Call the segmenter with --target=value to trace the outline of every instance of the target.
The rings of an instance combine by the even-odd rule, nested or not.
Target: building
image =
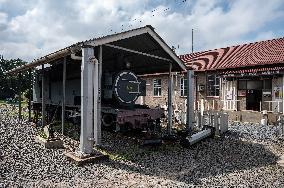
[[[231,119],[250,121],[252,116],[247,116],[249,112],[258,118],[253,118],[256,122],[261,117],[261,113],[252,113],[266,110],[272,113],[283,113],[283,96],[284,52],[284,38],[275,39],[211,50],[182,55],[180,57],[186,66],[194,69],[195,82],[195,109],[205,108],[205,110],[218,110],[235,111],[231,115]],[[147,79],[147,90],[148,95],[140,101],[151,106],[160,105],[166,105],[165,99],[167,98],[167,75],[161,74],[153,74],[151,75],[144,75]],[[181,110],[185,109],[185,98],[187,90],[186,85],[186,79],[181,72],[173,75],[174,91],[174,109]]]
[[[138,79],[136,75],[141,75],[166,72],[171,76],[173,72],[184,71],[188,73],[189,83],[191,83],[193,73],[192,69],[187,69],[184,64],[165,42],[154,30],[153,26],[147,26],[123,32],[79,42],[77,43],[37,59],[32,62],[5,72],[9,75],[21,75],[24,71],[34,72],[35,82],[34,80],[33,104],[38,106],[42,116],[41,120],[43,126],[53,123],[51,114],[55,114],[60,107],[61,110],[62,134],[64,130],[64,123],[67,110],[76,108],[80,118],[80,146],[77,154],[93,154],[93,145],[101,145],[101,121],[103,112],[115,113],[119,111],[117,118],[116,124],[127,119],[138,116],[145,119],[145,113],[138,113],[142,111],[152,112],[151,109],[144,109],[136,108],[134,101],[140,96],[144,95],[144,81]],[[193,109],[188,109],[188,119],[193,119]],[[168,100],[170,104],[172,97],[170,84]],[[172,119],[172,109],[169,107],[168,119]],[[172,125],[172,121],[168,121],[168,129],[169,135]],[[19,102],[19,119],[21,119],[21,99]],[[188,96],[188,102],[193,104],[193,96]],[[193,122],[188,122],[188,130],[191,126]],[[29,109],[31,109],[31,103],[29,103]],[[51,109],[55,106],[55,111]]]

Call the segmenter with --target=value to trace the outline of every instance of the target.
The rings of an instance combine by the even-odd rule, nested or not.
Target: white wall
[[[281,113],[283,108],[282,102],[283,100],[283,80],[282,82],[283,78],[281,77],[276,78],[272,79],[272,101],[279,101],[279,109]],[[273,102],[272,107],[271,111],[278,112],[278,104],[277,102]],[[276,94],[276,90],[279,89],[280,93],[277,94],[280,94],[280,97],[277,97]]]

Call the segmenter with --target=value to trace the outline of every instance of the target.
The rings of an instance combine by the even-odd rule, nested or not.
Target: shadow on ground
[[[249,169],[257,168],[277,163],[277,157],[273,153],[266,149],[263,145],[242,141],[235,137],[231,137],[227,136],[223,138],[209,139],[199,143],[190,149],[181,148],[178,144],[164,145],[158,148],[139,148],[137,143],[136,143],[129,138],[127,142],[123,142],[119,135],[107,135],[110,136],[117,136],[105,142],[109,145],[103,149],[116,161],[107,163],[109,165],[114,168],[129,170],[146,175],[163,177],[168,179],[188,183],[199,184],[202,178],[212,177]],[[131,164],[119,161],[121,160],[129,160]]]

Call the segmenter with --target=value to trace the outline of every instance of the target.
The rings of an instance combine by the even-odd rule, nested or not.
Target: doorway
[[[246,109],[248,110],[259,111],[260,109],[260,103],[262,99],[262,90],[249,89],[248,91],[247,89],[246,105]]]

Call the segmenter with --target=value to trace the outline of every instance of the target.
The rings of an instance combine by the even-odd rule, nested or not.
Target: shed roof
[[[188,67],[192,67],[194,70],[199,71],[227,69],[241,69],[249,67],[253,67],[257,66],[259,67],[267,65],[278,64],[284,64],[284,38],[275,39],[246,44],[217,49],[206,51],[193,53],[189,54],[181,55],[180,58],[185,64]]]
[[[133,60],[138,68],[138,73],[145,73],[164,72],[168,70],[168,63],[160,64],[154,63],[166,60],[172,62],[173,70],[178,71],[186,70],[186,67],[183,63],[173,51],[157,33],[155,32],[153,27],[149,25],[142,27],[119,33],[105,36],[84,41],[80,42],[46,55],[27,64],[16,68],[5,73],[11,74],[27,70],[38,66],[43,64],[50,63],[54,62],[55,60],[71,54],[75,50],[79,51],[82,47],[87,46],[91,46],[96,48],[101,45],[105,45],[104,54],[109,57],[105,59],[108,60],[116,55],[121,51],[128,49],[127,56]],[[141,53],[135,56],[130,55],[133,51]],[[140,57],[147,54],[144,59]],[[112,49],[112,46],[117,47]],[[152,59],[151,57],[157,57]]]

